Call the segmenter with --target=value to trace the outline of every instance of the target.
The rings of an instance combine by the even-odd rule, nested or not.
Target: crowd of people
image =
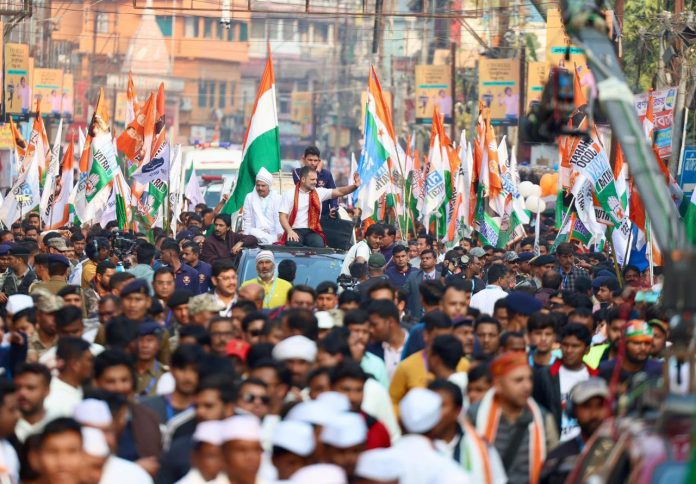
[[[234,232],[230,218],[202,205],[184,215],[173,239],[159,229],[129,238],[107,226],[44,231],[34,212],[0,233],[0,313],[4,320],[0,360],[0,482],[47,483],[318,483],[564,483],[586,442],[609,416],[610,386],[627,387],[638,373],[659,377],[669,336],[668,314],[655,299],[646,275],[629,264],[619,275],[604,253],[581,253],[573,243],[553,244],[554,232],[542,232],[539,255],[534,255],[533,239],[520,239],[505,250],[482,245],[468,237],[448,251],[425,232],[408,241],[393,225],[371,224],[345,254],[340,281],[327,280],[312,288],[296,280],[293,260],[276,261],[276,252],[263,248],[255,253],[256,278],[239,281],[234,257],[270,233],[296,243],[312,242],[317,221],[311,213],[298,225],[297,203],[307,178],[313,191],[318,173],[311,167],[301,170],[294,196],[280,201],[278,224],[261,224],[245,234]],[[304,200],[319,211],[335,212],[330,200],[355,186]],[[272,182],[261,172],[262,193]],[[268,213],[262,205],[255,215]]]

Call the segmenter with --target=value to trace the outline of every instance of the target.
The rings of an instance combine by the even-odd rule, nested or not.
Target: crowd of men
[[[610,384],[628,386],[637,373],[659,376],[669,335],[668,314],[650,296],[652,288],[638,268],[627,266],[619,278],[604,253],[580,253],[572,243],[560,243],[550,255],[554,234],[543,232],[539,255],[533,256],[533,239],[521,239],[506,250],[481,245],[468,237],[448,251],[424,232],[409,241],[392,225],[374,224],[357,233],[359,241],[345,254],[340,285],[329,279],[313,288],[295,280],[296,268],[291,260],[277,261],[273,249],[255,252],[256,278],[238,281],[234,257],[247,247],[283,238],[298,244],[320,245],[315,216],[335,212],[332,199],[354,190],[329,188],[315,199],[316,167],[300,170],[296,191],[267,207],[261,203],[272,181],[261,171],[251,209],[243,215],[259,221],[270,209],[280,214],[278,223],[245,226],[246,235],[233,231],[230,217],[201,205],[185,215],[174,239],[160,230],[127,239],[106,227],[43,231],[36,213],[0,233],[0,311],[4,321],[0,360],[0,482],[48,483],[320,483],[564,483],[585,444],[609,416]],[[295,208],[302,196],[318,212],[301,222]]]

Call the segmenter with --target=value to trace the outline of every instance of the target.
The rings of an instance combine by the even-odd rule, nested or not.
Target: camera
[[[358,280],[350,276],[351,275],[341,274],[337,280],[337,284],[344,290],[354,290],[357,286],[359,284]]]
[[[111,239],[112,254],[116,256],[123,264],[124,268],[128,269],[131,265],[125,256],[132,254],[136,244],[136,240],[132,234],[117,231],[112,234]]]

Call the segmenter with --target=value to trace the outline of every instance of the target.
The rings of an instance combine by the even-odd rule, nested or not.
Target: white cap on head
[[[315,362],[317,351],[317,347],[315,342],[304,336],[300,335],[296,335],[285,339],[274,346],[272,353],[272,358],[281,361],[292,359],[298,359],[310,362]]]
[[[294,454],[304,457],[311,455],[314,451],[315,447],[315,440],[313,428],[309,423],[293,420],[286,420],[278,423],[275,427],[272,434],[271,441],[272,445],[282,448]]]
[[[358,413],[347,412],[338,415],[331,419],[323,428],[321,435],[321,441],[326,444],[339,448],[348,448],[365,443],[367,436],[367,426],[364,418]]]
[[[412,388],[399,403],[399,407],[401,420],[407,431],[411,433],[424,433],[430,430],[440,421],[441,415],[442,397],[438,394],[430,390],[423,388]]]
[[[369,450],[361,453],[356,464],[355,475],[358,477],[375,481],[392,481],[400,479],[402,470],[398,457],[393,449],[377,449]]]
[[[333,316],[327,311],[318,311],[314,314],[317,319],[318,323],[318,329],[330,329],[335,326],[335,322]]]
[[[265,167],[261,167],[256,176],[256,181],[260,181],[267,184],[270,187],[272,184],[272,175]]]
[[[223,422],[215,420],[216,421],[204,421],[197,424],[193,437],[193,441],[197,442],[206,443],[216,446],[220,446],[223,442],[222,438]]]
[[[88,425],[96,427],[105,427],[110,426],[113,422],[112,415],[106,402],[91,398],[83,400],[75,407],[73,414],[75,420],[84,425]]]
[[[82,427],[81,429],[84,452],[90,456],[102,458],[106,457],[110,454],[110,450],[106,441],[104,434],[101,430],[91,427]]]
[[[261,442],[261,429],[259,419],[252,415],[236,415],[226,419],[222,422],[221,437],[223,442],[227,442],[233,440],[240,440]]]
[[[341,413],[350,411],[351,407],[350,401],[346,395],[335,391],[328,391],[320,393],[317,397],[316,400],[325,404],[336,412]]]
[[[264,260],[272,261],[270,262],[275,263],[275,260],[273,252],[269,250],[262,250],[257,253],[255,260],[256,262],[257,263]]]
[[[34,306],[33,300],[31,296],[24,294],[14,294],[8,297],[6,305],[6,312],[14,315],[23,310]]]
[[[289,480],[290,483],[313,484],[347,484],[348,482],[345,472],[341,467],[331,464],[314,464],[300,469],[293,474]]]
[[[338,414],[334,409],[325,403],[315,400],[313,401],[308,401],[297,404],[289,411],[286,417],[286,420],[292,420],[304,422],[315,425],[323,426]]]

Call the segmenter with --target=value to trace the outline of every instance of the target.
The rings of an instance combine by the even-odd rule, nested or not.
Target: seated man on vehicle
[[[320,168],[321,163],[321,157],[319,149],[315,146],[308,146],[305,150],[302,159],[303,166],[307,166],[317,171],[317,188],[333,189],[337,187],[330,171],[325,168]],[[338,214],[338,200],[335,198],[330,198],[322,203],[322,214],[326,217],[336,218]],[[293,180],[296,185],[300,182],[301,174],[300,176],[301,168],[295,168],[292,172]]]
[[[300,171],[300,181],[295,187],[295,191],[286,191],[283,195],[279,216],[281,224],[285,232],[279,242],[289,246],[305,246],[322,248],[326,246],[326,239],[320,223],[323,202],[332,198],[342,197],[352,193],[360,186],[360,176],[355,172],[353,185],[331,189],[317,188],[317,170],[305,165]]]
[[[281,201],[281,197],[278,193],[271,189],[272,183],[272,175],[266,168],[262,167],[256,176],[255,189],[246,196],[243,207],[243,224],[244,232],[257,238],[260,244],[272,244],[276,242],[283,232],[278,216]]]

